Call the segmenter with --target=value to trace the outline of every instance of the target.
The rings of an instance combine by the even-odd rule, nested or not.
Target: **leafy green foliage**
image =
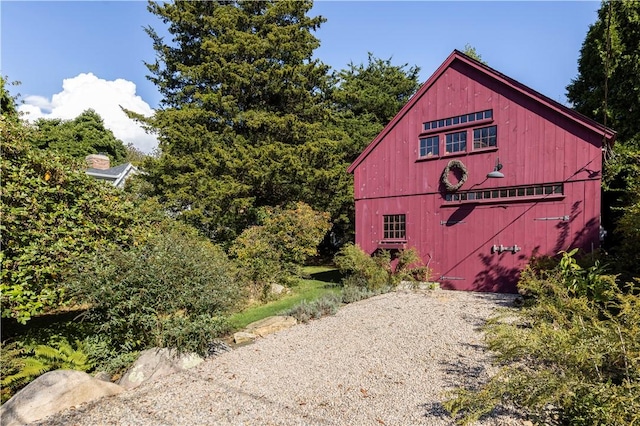
[[[637,232],[640,227],[638,220],[638,205],[640,198],[638,191],[640,187],[640,148],[640,135],[639,133],[629,145],[616,145],[613,152],[611,152],[605,168],[603,205],[608,208],[606,217],[610,223],[615,225],[614,232],[607,238],[618,270],[628,277],[640,275],[640,237]]]
[[[138,167],[143,165],[149,155],[146,154],[133,145],[133,143],[129,143],[125,145],[126,152],[126,156],[123,162],[130,163]]]
[[[522,274],[518,289],[527,295],[524,307],[518,311],[509,310],[488,324],[486,331],[490,349],[496,352],[502,368],[489,382],[476,391],[460,390],[444,405],[463,423],[475,420],[488,413],[498,404],[514,404],[527,410],[532,418],[544,422],[548,416],[557,416],[562,424],[579,425],[623,425],[638,424],[640,418],[640,296],[630,283],[624,291],[615,284],[613,277],[596,273],[590,276],[588,272],[597,272],[597,267],[582,269],[572,259],[572,253],[565,253],[561,262],[554,269],[538,271],[528,268]],[[600,293],[589,289],[603,289]]]
[[[617,286],[614,276],[604,276],[604,267],[600,265],[599,260],[596,260],[594,265],[587,268],[582,267],[574,257],[579,249],[574,249],[568,252],[561,252],[562,256],[557,267],[561,280],[564,282],[571,296],[582,296],[594,301],[602,303],[606,301],[612,289]]]
[[[47,119],[42,118],[35,121],[37,131],[32,134],[30,140],[33,145],[41,149],[48,149],[83,160],[87,155],[101,153],[109,157],[113,166],[123,163],[127,156],[127,150],[122,141],[116,138],[111,130],[106,128],[100,115],[92,109],[87,109],[73,120]]]
[[[343,279],[343,287],[357,287],[376,292],[396,286],[402,281],[428,281],[429,275],[428,268],[421,266],[421,261],[416,249],[400,250],[392,263],[391,253],[387,251],[378,251],[371,257],[358,246],[353,244],[346,244],[335,256],[334,261],[339,270],[347,276]]]
[[[180,344],[179,349],[204,351],[206,343],[223,332],[226,328],[224,317],[240,300],[240,289],[231,264],[222,250],[187,226],[171,220],[158,223],[146,238],[127,250],[115,247],[99,251],[95,257],[88,262],[81,263],[71,283],[73,294],[79,303],[87,303],[90,307],[85,316],[96,327],[95,333],[104,337],[103,342],[117,353],[129,352],[153,346],[163,346]]]
[[[378,290],[390,286],[390,257],[388,252],[378,253],[372,257],[362,250],[359,246],[349,243],[342,247],[336,255],[334,259],[335,264],[344,275],[343,284],[345,287],[350,286],[361,287],[370,290]]]
[[[1,190],[2,196],[1,209],[2,221],[0,225],[2,249],[0,256],[2,266],[0,286],[3,318],[12,317],[24,323],[34,315],[58,306],[64,299],[64,291],[60,284],[64,282],[71,262],[83,257],[100,247],[113,244],[127,246],[133,239],[128,228],[137,221],[133,205],[123,193],[94,180],[85,174],[81,165],[66,157],[51,152],[35,149],[26,142],[32,136],[32,130],[17,120],[7,120],[3,114],[0,124],[0,139],[2,154],[0,169],[3,181]]]
[[[89,371],[93,366],[84,350],[84,346],[80,341],[75,341],[75,347],[65,339],[60,339],[49,345],[21,345],[17,343],[11,344],[2,350],[2,404],[20,389],[39,376],[47,372],[59,369],[67,369],[83,371]]]
[[[6,88],[7,84],[11,84],[16,85],[20,83],[18,82],[8,83],[7,78],[0,75],[0,112],[9,119],[17,120],[19,116],[16,105],[18,102],[17,97],[12,96]]]
[[[268,290],[270,284],[280,282],[286,284],[292,275],[297,275],[299,267],[310,257],[316,255],[318,245],[330,227],[329,214],[316,212],[311,207],[299,201],[287,209],[275,208],[264,208],[261,224],[247,229],[235,240],[230,250],[240,266],[242,275],[249,281],[253,283],[256,290],[262,293]]]

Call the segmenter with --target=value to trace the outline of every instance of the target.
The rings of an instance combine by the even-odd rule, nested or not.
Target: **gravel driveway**
[[[168,376],[130,391],[67,411],[38,423],[45,425],[452,425],[451,419],[441,405],[444,392],[452,388],[485,380],[491,367],[478,328],[497,307],[510,305],[515,296],[437,290],[433,291],[397,291],[345,306],[336,315],[293,327],[206,361],[194,369]],[[505,411],[479,424],[485,425],[519,425],[524,423]]]

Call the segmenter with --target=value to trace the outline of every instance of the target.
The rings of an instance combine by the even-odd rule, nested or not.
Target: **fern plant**
[[[24,345],[14,344],[2,350],[3,377],[1,381],[2,389],[2,399],[3,403],[19,390],[39,376],[47,372],[59,369],[67,369],[83,371],[88,371],[93,367],[84,349],[84,344],[76,339],[74,348],[66,339],[62,339],[49,345],[40,344],[36,345]]]

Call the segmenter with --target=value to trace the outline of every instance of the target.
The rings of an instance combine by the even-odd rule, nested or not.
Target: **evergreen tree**
[[[626,240],[632,234],[631,218],[636,214],[640,200],[638,189],[640,182],[640,78],[640,2],[632,0],[602,1],[596,22],[590,27],[581,49],[578,65],[579,75],[567,86],[568,98],[579,112],[616,130],[618,134],[614,147],[606,153],[603,179],[603,226],[610,231],[606,246],[617,254],[616,258],[622,262],[618,267],[622,270],[638,270],[638,252],[640,248],[640,241]]]
[[[419,70],[418,66],[398,65],[393,65],[390,58],[386,60],[377,58],[369,51],[367,65],[350,63],[347,68],[334,75],[335,81],[335,87],[332,93],[332,99],[338,114],[338,126],[351,138],[352,142],[347,160],[352,162],[368,144],[397,113],[418,89],[420,85],[418,80]]]
[[[568,86],[567,98],[579,112],[618,131],[618,143],[630,143],[631,139],[640,132],[640,2],[633,0],[621,0],[617,1],[604,1],[599,9],[597,21],[590,27],[582,46],[578,63],[578,75]]]
[[[316,209],[325,211],[331,208],[331,199],[316,192],[331,190],[323,179],[335,180],[336,176],[335,138],[323,124],[329,112],[325,94],[329,83],[326,66],[311,56],[320,43],[312,33],[325,20],[320,17],[307,17],[312,1],[231,1],[150,3],[148,9],[163,20],[173,37],[168,43],[151,28],[147,28],[157,55],[157,61],[147,65],[151,73],[150,78],[164,96],[160,108],[148,123],[159,131],[160,158],[147,163],[148,177],[160,199],[215,241],[230,241],[247,226],[254,223],[257,207],[281,205],[293,201],[307,201]]]

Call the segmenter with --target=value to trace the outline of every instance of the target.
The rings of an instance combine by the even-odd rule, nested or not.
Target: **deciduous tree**
[[[71,262],[90,253],[100,246],[111,244],[125,245],[132,240],[128,229],[136,220],[132,203],[128,202],[124,193],[93,179],[86,174],[82,165],[71,158],[48,151],[36,149],[27,142],[34,130],[19,120],[11,120],[2,115],[0,119],[0,137],[2,156],[0,160],[0,171],[2,178],[0,212],[2,219],[0,226],[2,251],[0,255],[1,269],[1,280],[0,287],[3,318],[12,317],[24,323],[34,315],[58,306],[64,295],[63,286]]]
[[[107,155],[110,159],[113,166],[124,162],[127,156],[127,151],[122,141],[116,138],[111,130],[107,129],[100,115],[92,109],[87,109],[73,120],[51,119],[38,119],[35,123],[37,130],[31,137],[32,144],[41,149],[47,149],[56,151],[61,154],[69,155],[82,160],[86,155],[101,153]]]

